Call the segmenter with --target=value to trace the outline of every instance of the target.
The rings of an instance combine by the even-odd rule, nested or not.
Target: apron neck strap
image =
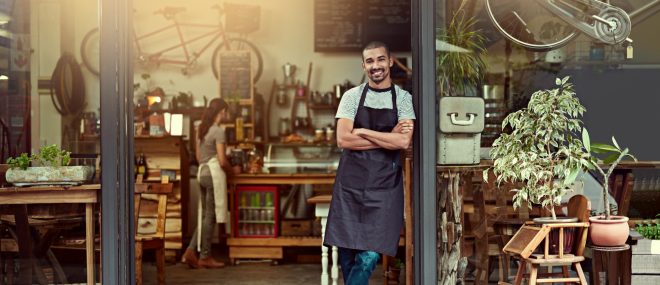
[[[392,83],[389,89],[390,92],[392,97],[392,108],[395,112],[396,111],[398,110],[397,106],[395,85]],[[362,91],[359,102],[358,107],[358,108],[363,107],[366,96],[367,93],[370,88],[367,82],[365,85]]]

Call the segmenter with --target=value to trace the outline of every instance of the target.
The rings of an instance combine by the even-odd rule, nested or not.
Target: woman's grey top
[[[200,153],[200,164],[208,162],[212,158],[217,155],[216,144],[221,144],[225,143],[225,129],[216,125],[212,125],[202,141],[201,140],[199,149]],[[211,176],[208,166],[204,166],[201,170],[200,176]]]

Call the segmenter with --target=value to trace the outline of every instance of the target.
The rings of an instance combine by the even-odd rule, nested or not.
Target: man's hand
[[[352,134],[353,134],[357,136],[363,137],[364,133],[365,133],[365,129],[363,128],[357,128],[352,130]]]
[[[413,120],[407,119],[406,120],[402,120],[392,129],[391,133],[400,133],[405,134],[410,132],[413,130],[414,126]]]

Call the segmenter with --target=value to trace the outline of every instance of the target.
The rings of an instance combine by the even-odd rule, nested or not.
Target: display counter
[[[269,238],[249,238],[237,237],[238,229],[232,228],[232,236],[226,241],[229,248],[229,258],[231,263],[235,264],[238,259],[265,259],[278,260],[283,258],[283,247],[300,247],[319,246],[321,243],[321,237],[312,236],[300,237],[284,237],[280,236]],[[230,208],[231,212],[236,214],[236,200],[234,197],[238,185],[302,185],[306,184],[317,185],[329,185],[334,184],[335,177],[335,173],[305,173],[283,174],[271,174],[264,173],[260,174],[240,174],[234,175],[228,178],[228,187],[230,198]],[[232,220],[237,216],[232,214]]]

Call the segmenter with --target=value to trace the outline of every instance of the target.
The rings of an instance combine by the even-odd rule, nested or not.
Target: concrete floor
[[[229,284],[236,285],[283,285],[306,284],[320,284],[321,264],[290,264],[272,265],[269,263],[250,263],[230,266],[220,269],[190,269],[184,264],[166,265],[166,281],[167,285],[175,285],[179,284],[184,285]],[[156,285],[156,270],[155,265],[151,263],[144,264],[143,275],[144,285]],[[382,266],[379,265],[374,272],[369,284],[383,284],[384,280]],[[344,284],[340,273],[338,284]],[[401,276],[401,281],[404,282],[404,276]]]

